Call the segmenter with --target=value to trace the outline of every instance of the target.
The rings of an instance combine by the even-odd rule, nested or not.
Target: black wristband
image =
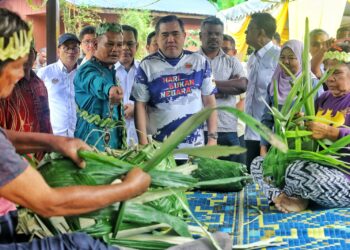
[[[218,139],[218,133],[216,132],[212,133],[208,133],[207,138],[210,139],[208,138],[216,140]]]

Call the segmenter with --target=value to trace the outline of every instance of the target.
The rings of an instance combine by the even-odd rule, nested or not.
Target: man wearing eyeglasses
[[[53,133],[56,135],[73,137],[77,120],[76,115],[75,93],[74,89],[73,80],[76,73],[77,65],[80,49],[80,41],[74,34],[68,33],[63,33],[58,40],[58,56],[59,58],[57,62],[40,69],[37,74],[44,82],[48,92],[49,105],[50,109],[50,119],[52,126]]]
[[[77,112],[78,116],[75,136],[94,146],[102,152],[106,147],[115,149],[120,148],[126,145],[126,135],[123,112],[123,108],[121,104],[123,97],[123,90],[116,78],[115,64],[119,59],[123,45],[123,38],[122,29],[120,25],[116,23],[102,23],[96,29],[96,33],[95,52],[91,59],[79,68],[74,80],[75,92],[75,98],[77,106]]]
[[[123,39],[122,48],[119,60],[115,66],[117,79],[119,80],[124,94],[123,98],[125,121],[126,119],[127,135],[127,141],[128,145],[136,144],[138,143],[138,139],[135,127],[134,118],[134,101],[130,100],[131,92],[137,70],[139,63],[134,58],[138,48],[138,31],[134,27],[127,25],[122,25],[123,35]]]
[[[83,65],[86,61],[91,59],[95,50],[96,28],[95,30],[95,27],[88,25],[90,26],[86,26],[80,31],[79,38],[81,40],[81,44],[80,47],[82,51],[83,57],[81,58],[79,58],[78,62],[79,66]]]

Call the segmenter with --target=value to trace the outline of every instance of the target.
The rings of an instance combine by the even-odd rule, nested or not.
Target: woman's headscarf
[[[272,78],[272,82],[270,84],[269,94],[273,96],[274,92],[274,81],[277,81],[278,93],[278,104],[283,105],[291,89],[291,84],[292,78],[288,75],[286,74],[282,68],[282,66],[278,65],[276,69]],[[300,68],[299,70],[295,75],[297,78],[301,73],[302,69],[301,64],[302,66],[302,55],[303,49],[304,47],[302,42],[297,40],[288,40],[282,47],[282,52],[284,48],[289,48],[292,50],[296,57],[299,63]]]

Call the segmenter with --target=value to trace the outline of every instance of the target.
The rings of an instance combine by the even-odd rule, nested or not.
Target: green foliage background
[[[96,26],[102,22],[106,22],[101,17],[98,10],[87,5],[83,5],[79,6],[68,3],[64,0],[59,0],[62,20],[64,24],[64,32],[69,32],[78,35],[80,31],[84,26],[89,25]],[[147,35],[154,30],[153,18],[149,10],[141,10],[123,9],[125,10],[115,9],[115,20],[122,24],[127,24],[136,28],[138,32],[138,37],[139,47],[135,59],[140,60],[147,55],[146,46]],[[184,46],[185,49],[189,49],[196,52],[200,45],[199,36],[199,30],[187,30],[187,37]],[[34,5],[32,0],[27,0],[27,3],[34,9],[39,8],[43,8],[48,0],[44,0],[40,6]]]
[[[154,30],[154,26],[152,24],[152,17],[149,11],[126,10],[125,10],[121,11],[119,11],[120,17],[120,23],[129,25],[137,29],[138,33],[138,37],[139,47],[136,55],[135,58],[139,60],[143,58],[143,57],[147,55],[146,47],[146,43],[147,35]]]

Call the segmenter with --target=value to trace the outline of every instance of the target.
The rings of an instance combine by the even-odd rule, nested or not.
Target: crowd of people
[[[103,151],[107,148],[122,149],[138,143],[142,145],[149,143],[149,134],[157,141],[163,141],[189,117],[205,107],[227,106],[236,107],[272,128],[273,120],[265,103],[282,106],[291,88],[291,73],[296,77],[301,75],[303,42],[291,39],[280,46],[281,38],[276,32],[276,21],[269,13],[254,13],[246,31],[246,41],[253,51],[245,65],[236,58],[235,40],[224,32],[224,25],[219,18],[211,16],[202,21],[199,34],[200,48],[194,52],[184,49],[186,34],[184,22],[175,15],[164,16],[157,21],[154,31],[148,35],[146,47],[149,54],[139,62],[135,58],[139,45],[138,30],[128,24],[102,23],[97,27],[85,26],[78,36],[70,33],[61,34],[58,39],[57,62],[45,66],[45,48],[36,53],[32,39],[32,28],[16,14],[6,9],[0,9],[0,37],[5,41],[0,51],[0,146],[2,150],[0,168],[3,172],[0,178],[0,218],[2,230],[8,233],[6,249],[16,249],[15,238],[13,231],[16,203],[45,216],[81,214],[101,208],[114,202],[126,200],[145,192],[150,184],[150,176],[137,167],[129,172],[122,183],[95,187],[69,187],[61,189],[50,188],[36,171],[17,154],[34,152],[37,159],[41,159],[45,152],[57,151],[71,158],[81,167],[85,167],[76,150],[96,148]],[[279,189],[264,181],[262,169],[262,163],[269,144],[247,126],[244,132],[236,116],[220,111],[211,114],[205,125],[197,127],[178,147],[196,147],[204,145],[240,145],[247,148],[246,155],[231,155],[222,159],[244,163],[270,201],[282,212],[297,212],[306,208],[309,201],[328,207],[350,206],[349,176],[338,170],[307,161],[295,161],[288,167],[285,178],[286,183],[283,189]],[[343,123],[339,126],[310,121],[308,127],[315,139],[328,139],[334,141],[349,134],[350,116],[350,45],[346,41],[350,31],[343,27],[338,30],[336,39],[330,38],[324,30],[317,29],[310,32],[311,75],[314,87],[324,73],[325,69],[335,69],[322,88],[317,94],[315,104],[319,115],[329,112]],[[106,249],[112,248],[83,234],[74,234],[32,242],[26,249],[37,249],[46,244],[57,250],[61,241],[77,244],[82,241],[91,247]],[[180,162],[187,159],[185,155],[177,155],[176,159]],[[26,37],[19,43],[10,42],[20,36]],[[278,92],[274,93],[273,81],[277,81]]]

